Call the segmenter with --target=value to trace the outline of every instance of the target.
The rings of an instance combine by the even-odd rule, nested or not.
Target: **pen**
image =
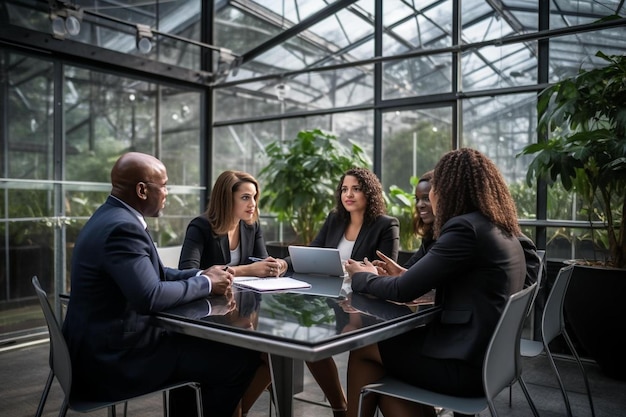
[[[249,257],[248,259],[254,262],[257,262],[265,260],[263,258],[253,257]]]
[[[227,271],[228,269],[228,265],[226,265],[225,267],[224,265],[223,271]]]

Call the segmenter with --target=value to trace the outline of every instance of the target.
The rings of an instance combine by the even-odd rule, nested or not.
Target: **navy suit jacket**
[[[213,231],[206,216],[202,215],[195,218],[188,225],[179,261],[179,269],[198,268],[206,269],[214,265],[227,264],[231,262],[228,235],[216,236]],[[241,257],[240,264],[250,264],[249,256],[264,258],[268,255],[259,222],[248,224],[240,220],[240,251]]]
[[[72,253],[71,293],[63,329],[68,345],[73,366],[74,384],[77,388],[97,384],[100,397],[105,399],[107,386],[122,392],[138,389],[131,386],[125,387],[125,383],[144,379],[162,378],[175,367],[174,361],[168,360],[169,354],[160,349],[160,340],[164,336],[163,331],[151,325],[149,314],[209,296],[209,283],[205,276],[196,276],[198,269],[182,271],[162,266],[152,239],[136,215],[117,199],[110,196],[107,200],[92,216],[81,231]]]
[[[351,259],[361,261],[366,257],[370,260],[379,259],[375,252],[379,250],[396,262],[399,248],[399,221],[394,217],[383,215],[370,224],[362,226],[356,239],[353,250],[351,255]],[[321,229],[309,246],[325,247],[330,248],[337,248],[346,228],[346,224],[338,218],[337,214],[333,211],[327,217]]]
[[[435,288],[438,302],[443,309],[439,319],[429,324],[422,354],[436,358],[465,360],[479,367],[482,362],[488,342],[500,317],[509,295],[522,289],[526,274],[526,264],[523,250],[517,238],[507,236],[478,211],[449,219],[443,227],[439,237],[424,256],[399,277],[379,277],[374,274],[362,272],[352,275],[352,287],[354,291],[366,293],[394,301],[408,302]]]

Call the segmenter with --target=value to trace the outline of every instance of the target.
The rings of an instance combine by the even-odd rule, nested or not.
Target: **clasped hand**
[[[202,271],[201,274],[206,276],[210,278],[211,284],[211,294],[218,295],[224,295],[231,287],[233,281],[234,275],[234,271],[231,267],[227,266],[219,265],[215,265],[211,267]]]

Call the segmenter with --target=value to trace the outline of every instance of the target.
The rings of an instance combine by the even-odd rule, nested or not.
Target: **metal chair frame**
[[[488,345],[482,371],[485,396],[481,397],[460,397],[442,394],[408,384],[393,377],[385,377],[375,383],[364,386],[361,390],[357,414],[361,417],[363,397],[371,393],[375,393],[394,397],[435,407],[440,407],[457,413],[475,415],[488,408],[493,417],[498,417],[493,400],[501,391],[516,381],[520,384],[535,417],[538,417],[538,412],[529,394],[521,374],[521,359],[519,351],[521,333],[524,320],[533,294],[537,287],[536,283],[510,296]]]
[[[124,402],[124,417],[126,413],[128,401],[156,393],[161,392],[163,396],[164,415],[167,417],[168,411],[169,391],[173,389],[187,386],[193,388],[196,394],[197,417],[203,417],[202,401],[199,383],[190,381],[181,383],[171,384],[143,394],[114,401],[89,401],[77,398],[72,393],[72,366],[68,348],[59,323],[48,300],[46,292],[42,289],[37,276],[32,276],[32,283],[39,300],[49,332],[50,340],[50,371],[36,413],[36,417],[41,417],[53,379],[56,377],[63,391],[64,397],[58,417],[65,417],[68,409],[82,413],[87,413],[108,407],[108,416],[116,417],[116,405]]]
[[[567,415],[572,417],[571,405],[562,380],[549,345],[557,336],[562,335],[567,345],[574,357],[583,376],[591,411],[591,416],[595,417],[595,412],[589,382],[583,364],[567,331],[565,325],[563,305],[574,267],[575,266],[571,265],[560,270],[556,278],[545,305],[544,311],[542,317],[541,331],[542,341],[537,341],[525,339],[521,339],[520,344],[520,353],[522,357],[535,357],[544,352],[548,358],[557,380],[565,403]]]

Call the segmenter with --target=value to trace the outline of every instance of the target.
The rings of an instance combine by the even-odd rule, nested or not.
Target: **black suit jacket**
[[[482,362],[488,342],[495,328],[509,295],[522,289],[526,273],[526,266],[523,250],[517,238],[507,236],[478,211],[449,219],[443,227],[438,239],[421,259],[399,277],[380,277],[370,273],[355,273],[352,278],[352,287],[354,291],[372,294],[382,298],[403,302],[409,302],[436,287],[438,301],[443,309],[440,319],[430,324],[422,353],[435,358],[464,360],[479,366]]]
[[[216,236],[213,232],[206,216],[202,215],[193,219],[188,226],[182,248],[179,263],[179,269],[198,268],[205,269],[215,265],[227,264],[231,262],[228,235]],[[240,264],[251,264],[250,257],[264,258],[268,256],[259,222],[250,224],[240,221],[240,251],[241,257]]]
[[[154,243],[137,216],[116,198],[110,196],[86,223],[77,240],[72,256],[71,293],[63,329],[69,347],[73,368],[74,386],[80,389],[95,385],[100,398],[105,398],[113,392],[135,392],[137,381],[161,380],[177,366],[169,360],[169,354],[160,349],[163,331],[150,324],[150,313],[186,303],[209,295],[209,283],[205,276],[196,276],[197,269],[184,271],[163,267],[159,259]]]
[[[375,250],[379,250],[395,261],[397,260],[399,245],[399,221],[394,217],[383,215],[377,218],[373,223],[361,227],[353,248],[351,259],[361,261],[366,257],[370,260],[379,259]],[[331,212],[327,217],[320,231],[309,246],[336,248],[344,234],[346,228],[346,224],[340,220],[335,212]]]

